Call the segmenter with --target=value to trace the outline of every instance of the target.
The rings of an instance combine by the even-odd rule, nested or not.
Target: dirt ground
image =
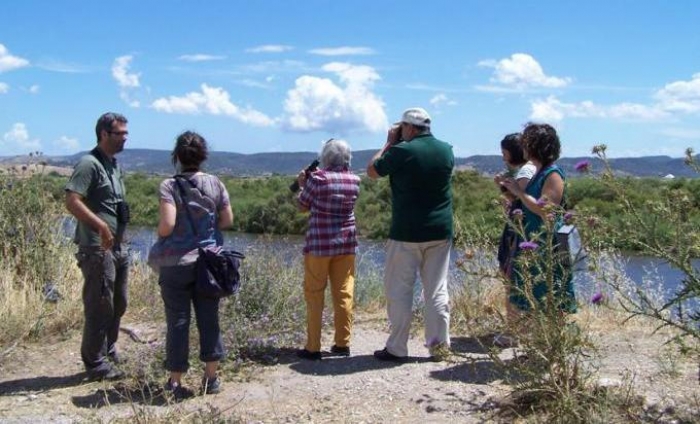
[[[124,323],[142,338],[153,343],[137,343],[123,333],[118,344],[128,361],[125,367],[129,377],[122,383],[90,382],[86,380],[79,355],[80,333],[75,331],[64,339],[17,346],[0,359],[0,423],[64,422],[88,421],[107,422],[120,418],[149,422],[151,417],[169,415],[187,423],[212,407],[232,421],[256,423],[326,422],[373,423],[491,422],[498,419],[488,407],[494,399],[502,398],[508,390],[499,371],[488,358],[482,345],[475,338],[453,335],[454,360],[440,363],[430,362],[420,337],[412,337],[409,343],[410,360],[403,364],[382,363],[373,358],[372,352],[383,347],[386,336],[385,319],[376,316],[358,318],[354,329],[351,358],[325,358],[321,361],[298,360],[291,349],[282,350],[266,364],[255,364],[251,371],[233,381],[224,380],[222,394],[197,396],[173,405],[157,394],[161,382],[138,386],[139,372],[128,367],[162,348],[162,327]],[[586,327],[600,348],[602,359],[598,365],[601,384],[609,385],[632,383],[636,392],[644,397],[646,403],[662,410],[690,405],[700,408],[700,387],[697,364],[661,345],[659,335],[652,336],[642,327],[615,327],[600,319]],[[195,388],[201,375],[193,368],[184,383]],[[330,334],[324,334],[324,345],[327,350],[332,342]],[[505,359],[513,355],[512,348],[501,352]]]

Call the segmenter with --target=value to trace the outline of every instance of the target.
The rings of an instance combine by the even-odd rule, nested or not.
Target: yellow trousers
[[[305,347],[309,352],[319,352],[321,348],[322,318],[324,306],[325,289],[330,279],[331,293],[334,310],[335,345],[339,347],[349,347],[353,316],[354,278],[355,274],[355,255],[321,256],[314,256],[307,253],[304,257],[305,276],[304,281],[304,290],[307,309],[307,343]]]

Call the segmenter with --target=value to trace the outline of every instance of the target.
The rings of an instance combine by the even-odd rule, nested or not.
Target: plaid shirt
[[[310,210],[309,227],[306,234],[306,242],[303,253],[318,256],[329,256],[355,254],[357,245],[354,210],[354,206],[359,194],[360,178],[345,168],[321,169],[311,173],[307,179],[305,185],[298,198],[299,205]]]

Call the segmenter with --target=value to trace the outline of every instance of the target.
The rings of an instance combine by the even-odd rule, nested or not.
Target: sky
[[[126,147],[171,150],[179,132],[195,130],[208,140],[211,150],[241,153],[315,151],[330,137],[346,139],[354,150],[382,148],[387,130],[408,107],[423,107],[431,114],[433,135],[452,144],[456,156],[500,154],[499,142],[506,134],[519,131],[530,121],[551,123],[560,132],[563,157],[589,156],[593,145],[607,144],[609,157],[664,155],[681,157],[688,146],[700,150],[700,0],[486,1],[290,0],[199,0],[123,0],[118,2],[6,0],[0,8],[0,157],[39,151],[46,155],[69,155],[95,146],[94,124],[101,113],[114,110],[127,116],[130,135]]]

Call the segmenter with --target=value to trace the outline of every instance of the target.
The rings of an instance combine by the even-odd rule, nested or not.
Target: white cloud
[[[10,87],[9,86],[7,83],[0,82],[0,94],[6,94],[9,90]]]
[[[348,86],[367,87],[372,87],[374,82],[381,79],[374,69],[372,67],[364,65],[353,65],[349,63],[341,62],[332,62],[323,66],[322,69],[327,72],[332,72],[337,74],[342,82],[345,82]]]
[[[536,121],[548,122],[553,121],[559,121],[563,120],[565,115],[563,109],[562,103],[552,96],[543,101],[538,100],[531,103],[531,112],[530,119]]]
[[[307,132],[321,130],[331,133],[346,134],[352,132],[380,132],[386,130],[388,121],[384,108],[384,102],[372,91],[374,82],[381,78],[372,67],[338,62],[332,62],[321,67],[324,71],[334,73],[340,81],[340,86],[330,79],[307,75],[298,78],[293,89],[289,90],[284,104],[285,114],[282,120],[283,127],[291,131]]]
[[[609,118],[631,120],[641,120],[645,121],[658,120],[665,118],[669,115],[659,107],[630,103],[624,103],[608,106],[598,105],[590,101],[584,101],[576,103],[564,103],[554,96],[550,96],[543,100],[536,100],[531,103],[531,112],[530,119],[537,121],[560,121],[567,117],[582,118]]]
[[[130,73],[129,74],[130,64],[134,56],[128,55],[118,57],[114,60],[112,68],[112,75],[118,83],[120,87],[127,88],[136,88],[140,86],[139,80],[140,74]]]
[[[522,93],[524,90],[521,88],[513,86],[507,86],[485,85],[477,85],[473,87],[479,91],[484,92],[500,94]]]
[[[660,134],[671,138],[682,139],[696,140],[700,139],[700,129],[696,129],[673,127],[669,127],[671,128],[666,128],[660,131]]]
[[[305,71],[306,67],[304,63],[300,61],[290,60],[285,60],[283,61],[266,61],[245,65],[240,67],[241,72],[260,73],[268,74],[272,73],[291,72],[296,73]]]
[[[41,149],[41,142],[37,139],[32,139],[29,135],[28,131],[24,123],[15,123],[10,130],[3,135],[3,142],[5,143],[9,150],[17,152],[21,154],[26,154],[31,151],[35,151]]]
[[[236,81],[237,83],[247,87],[269,89],[272,87],[267,83],[269,81],[263,82],[257,81],[253,79],[242,79]]]
[[[85,73],[89,72],[89,69],[82,65],[72,63],[68,63],[51,59],[47,60],[43,60],[35,65],[42,69],[54,72],[65,73]]]
[[[663,109],[671,112],[675,111],[687,113],[693,113],[700,112],[700,73],[695,73],[690,81],[676,81],[668,84],[662,89],[657,92],[654,96],[660,104]]]
[[[292,50],[293,48],[292,46],[284,45],[262,45],[246,49],[245,51],[251,53],[279,53]]]
[[[120,98],[129,106],[135,108],[139,108],[140,106],[140,101],[136,100],[132,98],[131,97],[130,93],[124,89],[120,92]]]
[[[53,141],[52,145],[59,149],[65,151],[75,151],[79,149],[79,141],[75,138],[71,138],[66,136],[62,136],[58,139]]]
[[[429,100],[430,104],[436,107],[439,107],[443,105],[452,106],[457,105],[457,102],[449,98],[443,93],[439,93]]]
[[[607,115],[613,118],[618,118],[638,120],[659,120],[667,117],[670,115],[657,105],[645,105],[625,102],[617,105],[610,106],[607,111]]]
[[[191,62],[200,62],[211,61],[222,60],[226,59],[226,56],[219,55],[199,54],[193,54],[189,55],[182,55],[177,58],[182,61]]]
[[[114,60],[112,68],[112,76],[117,82],[120,88],[120,98],[131,107],[137,108],[140,107],[140,102],[131,98],[131,91],[140,87],[140,81],[139,83],[140,74],[134,73],[129,73],[131,62],[134,56],[128,55],[118,57]]]
[[[24,67],[29,65],[29,61],[23,58],[16,56],[11,55],[7,49],[3,44],[0,44],[0,73],[17,69]]]
[[[590,101],[586,101],[575,103],[564,103],[552,95],[545,99],[531,101],[531,120],[560,121],[567,117],[586,118],[605,118],[621,120],[648,121],[657,121],[670,118],[677,113],[694,114],[700,112],[700,73],[695,73],[690,81],[676,81],[665,85],[663,89],[658,90],[653,97],[653,101],[647,104],[625,102],[611,105],[597,105]]]
[[[32,94],[38,94],[40,90],[40,86],[36,84],[34,84],[28,88],[28,92]]]
[[[328,48],[320,48],[309,50],[309,53],[317,55],[326,56],[339,56],[343,55],[347,56],[352,55],[372,55],[376,53],[372,48],[364,47],[358,47],[342,46],[344,47]]]
[[[494,68],[494,71],[490,81],[497,86],[478,86],[477,89],[484,91],[498,91],[503,92],[508,90],[523,91],[527,89],[543,87],[546,88],[559,88],[567,86],[572,80],[568,77],[558,77],[546,75],[541,65],[530,55],[523,53],[515,53],[509,58],[505,58],[498,61],[492,60],[483,60],[478,63],[478,66]]]
[[[274,124],[273,120],[264,114],[248,107],[244,109],[231,102],[229,93],[223,89],[218,87],[211,87],[206,84],[201,84],[201,92],[191,92],[182,97],[172,96],[155,100],[151,105],[155,110],[166,113],[193,114],[205,113],[213,115],[223,115],[232,117],[244,123],[256,126],[270,126]]]

